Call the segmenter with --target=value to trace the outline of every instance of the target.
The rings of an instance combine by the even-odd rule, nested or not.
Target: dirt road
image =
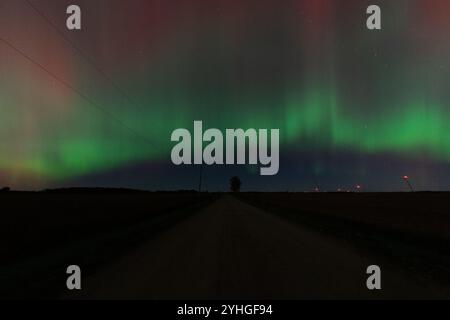
[[[303,228],[280,219],[227,195],[223,197],[202,211],[152,239],[138,248],[83,280],[83,290],[79,293],[68,293],[66,297],[88,298],[185,299],[250,299],[375,298],[417,298],[450,297],[448,290],[408,275],[400,269],[372,256],[369,252],[361,252],[351,244]],[[366,268],[374,263],[382,268],[382,291],[369,291],[366,287]]]

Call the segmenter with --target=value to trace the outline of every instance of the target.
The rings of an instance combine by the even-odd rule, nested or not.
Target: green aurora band
[[[352,31],[353,23],[328,21],[327,14],[321,15],[321,27],[312,26],[301,33],[292,31],[294,22],[283,22],[284,12],[274,15],[274,31],[262,26],[267,13],[256,12],[254,27],[261,24],[261,31],[249,31],[238,41],[237,32],[225,18],[215,25],[212,19],[200,23],[188,32],[183,28],[150,49],[140,44],[130,53],[129,62],[111,69],[106,62],[102,65],[108,75],[133,98],[128,99],[119,93],[54,33],[38,45],[36,40],[47,28],[37,16],[29,20],[35,28],[31,35],[16,32],[9,19],[9,33],[1,34],[60,77],[65,79],[93,101],[93,105],[0,42],[0,179],[11,185],[25,188],[40,187],[78,177],[148,161],[169,161],[171,145],[170,134],[176,128],[191,128],[194,120],[203,120],[205,126],[221,128],[280,128],[281,151],[319,149],[336,151],[345,150],[365,154],[387,153],[412,158],[425,154],[433,159],[450,163],[450,31],[417,27],[415,36],[408,31],[408,23],[413,17],[404,17],[392,25],[385,23],[385,31],[373,36],[362,28]],[[90,37],[91,47],[82,48],[98,61],[102,61]],[[126,54],[121,52],[106,54],[112,62]],[[360,5],[343,20],[356,19]],[[118,13],[111,14],[103,23],[103,29]],[[10,4],[9,14],[23,10]],[[391,5],[397,18],[400,6]],[[443,20],[436,28],[449,25]],[[75,39],[83,44],[83,35]],[[50,49],[54,53],[46,60]],[[151,60],[145,58],[151,50]],[[387,31],[395,24],[394,32]],[[139,54],[141,61],[133,61]],[[101,45],[109,50],[108,44]]]

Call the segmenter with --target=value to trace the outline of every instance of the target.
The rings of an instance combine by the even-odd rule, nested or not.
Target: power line
[[[75,44],[65,33],[61,31],[55,23],[50,19],[29,0],[24,0],[29,6],[29,7],[33,9],[36,14],[40,16],[43,20],[47,22],[50,27],[64,40],[77,52],[82,59],[83,59],[108,82],[122,95],[129,104],[136,106],[140,105],[135,102],[125,90],[124,90],[97,65],[95,61]],[[140,134],[125,124],[124,125],[130,130],[135,132],[135,134]],[[146,137],[141,137],[146,140]],[[122,122],[119,118],[118,121]]]
[[[133,105],[138,105],[117,83],[113,80],[99,67],[97,65],[93,59],[86,54],[75,44],[71,41],[69,37],[60,30],[50,19],[29,0],[24,0],[34,11],[54,29],[59,36],[63,38],[66,42],[70,44],[75,51],[105,79],[130,103]]]
[[[125,123],[119,118],[112,113],[108,111],[89,97],[66,81],[53,73],[40,63],[32,58],[24,52],[5,39],[0,36],[0,41],[2,42],[14,51],[39,68],[44,72],[60,83],[66,87],[71,90],[91,105],[116,122],[131,132],[138,137],[150,144],[153,143],[134,129],[129,126]]]

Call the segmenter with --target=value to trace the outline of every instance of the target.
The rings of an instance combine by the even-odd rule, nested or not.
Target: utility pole
[[[202,187],[203,171],[203,163],[200,167],[199,181],[198,192],[202,192]]]

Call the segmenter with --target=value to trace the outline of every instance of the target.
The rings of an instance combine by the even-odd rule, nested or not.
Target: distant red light
[[[404,176],[403,177],[404,180],[408,180],[410,178],[406,175]]]

